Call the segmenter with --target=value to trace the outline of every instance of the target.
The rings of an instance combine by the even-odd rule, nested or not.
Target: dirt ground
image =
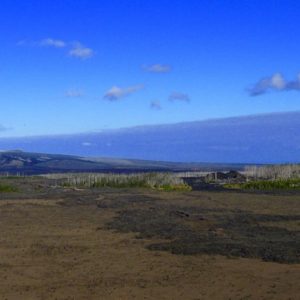
[[[294,194],[271,195],[230,192],[162,192],[133,189],[111,189],[87,190],[47,189],[42,185],[37,189],[28,189],[22,193],[0,194],[0,299],[175,299],[300,299],[300,258],[299,254],[300,210],[300,195]]]

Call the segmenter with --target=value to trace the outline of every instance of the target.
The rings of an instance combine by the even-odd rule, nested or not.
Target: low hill
[[[142,126],[122,129],[108,130],[100,132],[65,135],[12,138],[0,138],[0,149],[6,150],[11,149],[20,149],[27,152],[58,153],[88,157],[104,157],[125,158],[156,161],[238,163],[295,163],[300,162],[300,112],[290,112],[288,113],[277,113],[201,121],[164,125]]]
[[[244,168],[244,165],[240,164],[225,164],[203,163],[181,163],[154,161],[127,159],[99,158],[88,158],[76,156],[54,154],[32,153],[14,150],[16,151],[4,151],[0,152],[0,173],[11,173],[40,174],[62,172],[126,172],[149,171],[203,171],[226,170],[232,170],[230,169],[240,170]]]

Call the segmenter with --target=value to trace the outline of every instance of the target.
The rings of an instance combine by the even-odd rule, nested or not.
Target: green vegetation
[[[191,191],[192,189],[189,185],[185,184],[178,184],[176,185],[165,185],[158,188],[157,189],[165,191]]]
[[[0,193],[6,193],[13,192],[17,192],[18,190],[17,188],[10,185],[2,184],[0,182]]]
[[[6,180],[11,180],[9,179],[13,180],[17,180],[24,179],[24,176],[16,176],[10,175],[8,176],[7,176],[2,177]]]
[[[300,189],[300,179],[298,178],[296,179],[289,179],[269,180],[259,180],[243,183],[237,184],[239,183],[231,184],[225,184],[224,187],[230,189],[240,189],[261,190],[267,190],[296,189]]]
[[[131,188],[135,187],[142,188],[148,188],[161,190],[166,191],[186,191],[191,190],[191,187],[184,183],[182,179],[178,177],[174,174],[168,173],[138,173],[136,174],[80,174],[70,176],[63,182],[63,186],[70,187],[93,188],[109,187],[120,188]]]

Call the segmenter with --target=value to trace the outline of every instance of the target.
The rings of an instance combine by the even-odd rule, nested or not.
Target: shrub
[[[0,184],[0,192],[6,193],[11,192],[17,192],[18,190],[17,188],[9,185],[6,185]]]
[[[183,180],[174,174],[170,173],[135,173],[133,174],[78,174],[68,175],[67,179],[63,181],[63,186],[73,187],[92,188],[108,187],[125,188],[135,187],[142,188],[149,188],[168,191],[175,190],[190,190],[191,188],[183,182]]]
[[[227,184],[223,186],[226,188],[237,189],[241,189],[262,190],[267,190],[288,189],[300,189],[300,179],[281,179],[279,180],[259,180],[238,184]]]

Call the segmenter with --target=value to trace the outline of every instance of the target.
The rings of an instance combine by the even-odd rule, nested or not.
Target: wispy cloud
[[[0,125],[0,132],[3,132],[11,129],[13,128],[9,128],[1,124]]]
[[[115,101],[120,100],[120,99],[130,95],[144,88],[144,85],[136,85],[132,86],[123,88],[116,86],[114,86],[107,91],[104,95],[103,98],[110,101]]]
[[[160,101],[151,101],[150,106],[151,109],[156,110],[161,110],[162,108]]]
[[[28,40],[20,40],[15,44],[18,46],[26,46],[34,44],[31,42],[26,41]]]
[[[266,93],[272,91],[286,91],[295,90],[299,91],[300,89],[300,75],[299,73],[296,80],[291,80],[289,81],[285,79],[281,73],[276,73],[269,77],[266,77],[260,80],[250,88],[248,90],[249,95],[252,96],[258,96]]]
[[[43,47],[48,47],[63,48],[67,46],[67,43],[65,41],[56,39],[48,38],[46,39],[44,39],[39,42],[39,45]]]
[[[172,92],[169,97],[169,101],[173,101],[171,102],[178,101],[189,102],[190,100],[190,98],[188,94],[179,92]]]
[[[91,58],[95,54],[93,49],[84,46],[80,43],[75,43],[72,48],[69,52],[69,55],[73,57],[76,57],[82,59],[86,59]]]
[[[68,43],[62,40],[50,38],[46,38],[41,40],[35,41],[25,40],[21,40],[16,44],[19,46],[38,47],[49,47],[60,48],[64,48],[68,46]]]
[[[150,65],[144,65],[143,68],[146,72],[155,73],[167,73],[171,72],[172,68],[170,65],[164,64],[154,64]]]
[[[89,147],[93,145],[92,144],[91,142],[82,142],[82,144],[81,145],[85,147]]]
[[[82,90],[78,89],[72,89],[74,88],[70,89],[69,89],[65,91],[65,96],[71,98],[79,98],[84,96],[84,92]]]
[[[68,55],[74,57],[82,59],[85,59],[93,57],[95,55],[95,51],[91,48],[87,47],[83,45],[79,42],[67,42],[63,40],[50,38],[46,38],[41,40],[35,41],[22,40],[17,43],[18,46],[39,47],[50,47],[60,49],[65,49],[68,51]]]

